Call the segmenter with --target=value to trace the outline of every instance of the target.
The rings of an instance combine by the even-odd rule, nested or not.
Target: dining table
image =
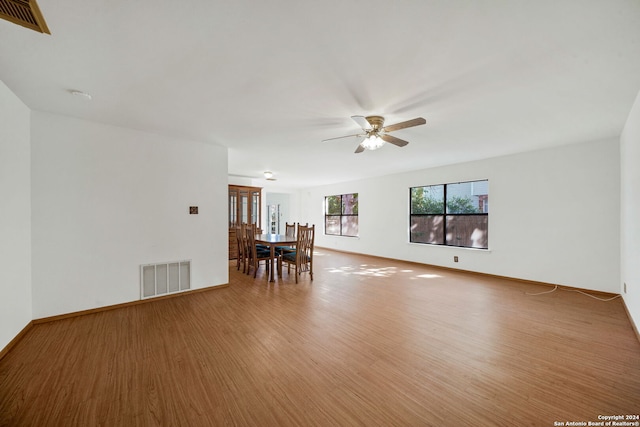
[[[284,234],[256,234],[255,239],[255,243],[264,245],[269,246],[270,250],[270,261],[271,265],[270,276],[270,281],[273,282],[275,281],[275,277],[274,273],[275,267],[275,250],[276,246],[288,246],[295,245],[297,242],[297,237]]]

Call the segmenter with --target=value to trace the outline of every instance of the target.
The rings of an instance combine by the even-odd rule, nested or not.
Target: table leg
[[[271,263],[270,276],[270,280],[271,282],[275,282],[274,273],[274,269],[275,269],[274,265],[275,253],[275,245],[270,245],[270,258]]]

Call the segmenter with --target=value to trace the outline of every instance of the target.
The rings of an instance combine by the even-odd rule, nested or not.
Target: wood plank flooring
[[[296,286],[293,275],[269,284],[262,266],[256,280],[235,270],[234,262],[230,262],[230,287],[32,326],[23,339],[0,362],[0,426],[504,426],[553,426],[555,422],[598,421],[598,415],[640,414],[640,347],[620,300],[601,302],[581,294],[559,290],[550,294],[526,295],[551,289],[545,286],[444,270],[317,248],[313,283],[305,273]]]

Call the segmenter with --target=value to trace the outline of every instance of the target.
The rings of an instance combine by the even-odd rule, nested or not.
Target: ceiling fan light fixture
[[[371,135],[365,139],[361,144],[365,149],[371,150],[375,150],[382,147],[385,143],[385,141],[381,139],[378,135]]]

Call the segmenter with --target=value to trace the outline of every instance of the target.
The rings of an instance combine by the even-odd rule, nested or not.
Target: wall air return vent
[[[42,33],[51,34],[35,0],[0,0],[0,18],[4,19],[11,22]]]
[[[190,260],[173,262],[141,265],[141,299],[149,298],[184,291],[190,289],[191,264]]]

